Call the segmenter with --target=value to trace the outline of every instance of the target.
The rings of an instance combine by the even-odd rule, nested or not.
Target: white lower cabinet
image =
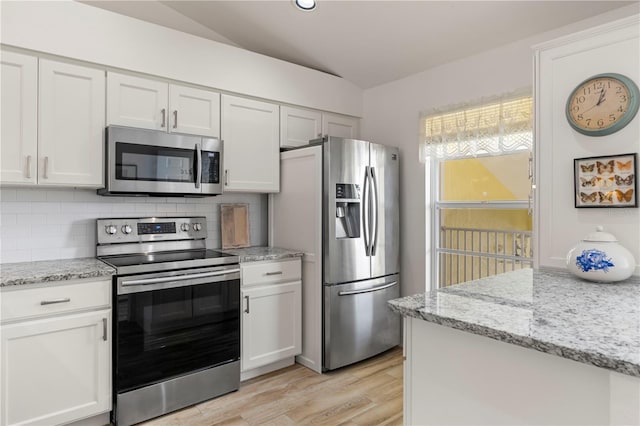
[[[256,262],[241,264],[242,276],[250,277],[242,285],[241,368],[242,372],[266,366],[290,358],[293,364],[293,357],[301,353],[301,273],[300,258],[292,260]],[[264,281],[252,279],[259,275],[264,275]]]
[[[3,317],[4,322],[1,327],[1,346],[0,389],[2,396],[0,403],[0,422],[1,426],[18,425],[59,425],[94,416],[111,410],[111,310],[109,304],[110,281],[100,283],[88,282],[72,285],[65,285],[52,289],[15,290],[2,293],[3,305],[15,304],[32,307],[24,310],[26,318]],[[93,300],[97,305],[79,307],[73,303],[77,300],[87,301],[85,291],[76,294],[76,290],[84,290],[88,287],[93,288],[101,300],[94,296]],[[38,290],[48,290],[45,298],[38,296]]]

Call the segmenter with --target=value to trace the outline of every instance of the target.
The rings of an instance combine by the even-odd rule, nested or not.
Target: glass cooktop
[[[238,256],[208,249],[199,249],[195,250],[187,250],[159,252],[144,254],[134,254],[107,256],[99,257],[99,259],[113,267],[117,270],[119,274],[126,273],[131,273],[180,269],[192,267],[213,266],[225,264],[238,263]]]

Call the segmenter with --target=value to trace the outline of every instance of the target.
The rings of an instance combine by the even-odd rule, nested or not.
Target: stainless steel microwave
[[[105,188],[97,190],[100,195],[132,195],[183,196],[210,196],[222,194],[223,190],[221,179],[223,142],[215,138],[176,134],[158,131],[115,126],[109,126],[106,130],[105,159]]]

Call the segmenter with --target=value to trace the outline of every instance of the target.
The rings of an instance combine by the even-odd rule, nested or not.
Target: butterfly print
[[[617,189],[616,188],[615,193],[619,202],[629,202],[631,201],[634,190],[632,189],[627,190],[626,192]]]
[[[613,203],[613,198],[614,192],[612,191],[610,191],[605,193],[601,192],[598,192],[598,194],[600,198],[600,203],[603,204]]]
[[[614,164],[614,160],[612,160],[606,163],[603,163],[599,161],[596,162],[597,168],[599,174],[606,173],[611,173],[613,172]]]
[[[622,177],[618,175],[615,175],[616,186],[617,185],[630,185],[633,183],[634,175],[635,174],[631,174],[626,177]]]
[[[595,177],[596,183],[597,186],[603,188],[612,187],[614,182],[614,176],[606,178],[599,177]]]
[[[595,163],[591,163],[593,164],[584,165],[580,165],[582,173],[583,172],[592,172],[594,171]]]
[[[580,192],[581,201],[584,203],[592,203],[597,201],[598,197],[598,192],[594,192],[590,194],[587,194],[583,192]]]
[[[631,165],[632,161],[630,160],[626,162],[625,163],[617,161],[616,160],[617,168],[622,171],[625,170],[631,170]]]
[[[595,177],[588,179],[581,177],[581,186],[584,187],[588,187],[595,186],[597,178]]]

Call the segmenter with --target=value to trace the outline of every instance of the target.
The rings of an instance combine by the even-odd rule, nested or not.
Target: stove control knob
[[[109,235],[115,235],[117,232],[117,227],[114,225],[109,225],[105,226],[105,232]]]
[[[130,225],[123,225],[121,229],[124,234],[130,234],[132,231],[132,229]]]
[[[190,226],[189,223],[185,223],[187,222],[183,223],[182,224],[180,228],[182,231],[187,232],[190,230]]]
[[[199,223],[194,223],[193,226],[194,231],[200,231],[202,229],[202,225]]]

